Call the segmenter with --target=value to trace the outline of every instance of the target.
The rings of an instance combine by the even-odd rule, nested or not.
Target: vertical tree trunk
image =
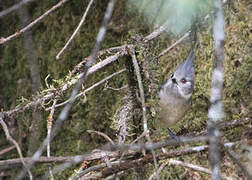
[[[30,71],[31,81],[32,93],[34,94],[41,89],[40,70],[39,72],[38,60],[36,52],[34,48],[33,38],[32,36],[32,32],[31,30],[24,33],[24,38],[23,40],[24,46],[26,53],[27,60],[29,67]],[[30,130],[29,139],[28,151],[28,155],[32,155],[36,150],[39,147],[40,143],[39,139],[41,134],[42,124],[42,112],[36,106],[32,114],[32,122]],[[21,23],[22,27],[26,26],[29,23],[30,19],[29,13],[27,9],[26,5],[23,5],[18,11],[19,18]],[[15,1],[19,2],[19,0]]]

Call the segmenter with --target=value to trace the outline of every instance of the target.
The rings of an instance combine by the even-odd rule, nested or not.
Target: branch
[[[151,155],[146,155],[143,157],[138,159],[132,160],[117,161],[111,162],[112,167],[110,168],[106,168],[106,163],[104,163],[90,167],[83,171],[82,175],[79,177],[83,176],[81,177],[85,179],[90,179],[91,175],[86,173],[88,173],[93,171],[97,171],[103,169],[102,171],[95,174],[92,173],[94,179],[96,179],[103,178],[115,173],[122,171],[128,170],[135,167],[143,166],[154,161]],[[191,154],[200,152],[207,151],[209,147],[208,145],[202,145],[204,146],[199,146],[187,148],[181,150],[164,153],[157,154],[156,157],[157,160],[161,160],[171,158],[177,157],[179,156]],[[234,145],[234,143],[226,143],[225,146],[229,147]],[[83,175],[87,174],[86,175],[86,176]]]
[[[210,100],[211,104],[210,108],[208,112],[208,130],[210,147],[209,150],[209,158],[211,166],[213,172],[212,177],[213,180],[220,180],[221,178],[220,173],[221,175],[220,166],[220,132],[218,126],[217,128],[217,123],[223,119],[225,115],[223,111],[222,96],[222,91],[224,78],[223,71],[224,49],[224,41],[225,37],[224,30],[224,19],[222,9],[222,4],[221,0],[213,0],[214,17],[213,24],[214,51],[214,66],[212,76],[211,91],[211,95]]]
[[[84,13],[82,18],[78,26],[70,38],[65,45],[58,54],[57,53],[56,59],[59,59],[60,57],[60,56],[70,43],[73,39],[77,33],[84,22],[86,18],[88,12],[93,2],[93,0],[90,0],[90,1],[87,7],[85,12]]]
[[[142,144],[124,144],[106,145],[102,148],[105,150],[112,151],[116,151],[118,150],[122,152],[127,151],[135,151],[140,152],[143,150],[149,151],[159,149],[163,147],[169,146],[173,146],[185,144],[197,142],[203,142],[208,141],[208,136],[190,137],[186,137],[180,136],[180,140],[178,141],[173,139],[165,141],[155,142],[157,143],[151,143],[147,142]]]
[[[94,133],[103,137],[112,144],[115,144],[113,140],[107,135],[104,133],[98,131],[88,130],[86,131],[89,133]]]
[[[150,137],[147,122],[146,113],[145,98],[141,76],[140,71],[139,65],[138,65],[135,53],[135,49],[131,47],[130,52],[132,59],[135,71],[137,78],[140,94],[142,108],[143,120],[143,128],[145,133],[146,131],[146,138],[148,141],[148,142],[152,144],[152,141]],[[151,154],[152,152],[155,168],[156,173],[158,168],[156,157],[155,159],[155,152],[152,148],[151,150]],[[157,172],[156,175],[157,180],[159,180],[159,177]]]
[[[11,146],[0,151],[0,155],[2,155],[14,149],[15,149],[15,145]]]
[[[36,24],[41,21],[41,20],[60,7],[69,0],[62,0],[50,9],[47,11],[42,15],[29,24],[25,27],[13,34],[5,38],[3,36],[0,40],[0,44],[3,44],[11,40],[16,37],[17,37],[30,29]]]
[[[180,43],[186,38],[190,35],[190,32],[188,32],[183,35],[185,36],[183,36],[173,44],[169,47],[163,51],[157,56],[154,58],[157,59],[161,57],[166,54],[166,53],[172,49]]]
[[[36,161],[36,163],[63,163],[68,162],[66,163],[71,163],[75,164],[79,158],[81,160],[78,162],[85,161],[89,161],[98,160],[104,158],[105,156],[112,157],[118,157],[120,156],[119,152],[98,151],[97,151],[89,153],[85,153],[84,155],[68,156],[50,157],[45,156],[39,157]],[[7,169],[20,167],[22,164],[22,160],[19,158],[15,158],[17,159],[1,160],[0,163],[0,169]],[[32,157],[25,157],[27,158],[23,158],[23,160],[25,163],[29,163],[32,159]]]
[[[29,175],[29,178],[32,180],[33,178],[32,174],[29,168],[24,161],[23,157],[22,152],[17,142],[13,139],[9,133],[8,127],[7,126],[5,122],[4,121],[4,117],[3,113],[0,113],[0,123],[5,133],[5,135],[7,139],[8,140],[15,146],[18,152],[20,159],[22,163]]]
[[[47,121],[47,134],[50,138],[51,136],[52,124],[54,112],[55,112],[55,106],[57,102],[57,99],[54,99],[52,107],[49,115]],[[50,143],[48,143],[47,146],[47,157],[50,157]],[[55,179],[53,177],[52,171],[50,166],[49,168],[49,172],[51,180]]]
[[[223,131],[223,130],[227,130],[228,129],[237,127],[250,123],[251,119],[251,117],[243,117],[245,118],[236,119],[228,121],[226,121],[222,122],[217,125],[219,129]],[[189,133],[192,137],[192,135],[197,136],[202,136],[207,134],[207,130],[202,130],[204,131],[198,132],[194,134]]]
[[[234,152],[227,147],[225,147],[225,149],[227,153],[228,156],[230,157],[234,164],[235,164],[240,168],[244,175],[247,179],[248,180],[252,179],[252,175],[250,175],[248,171],[247,172],[246,168],[240,161],[237,157]]]
[[[82,92],[77,95],[76,94],[76,98],[83,96],[85,96],[86,93],[90,91],[94,88],[105,82],[115,76],[126,71],[126,69],[121,69],[123,70],[119,70],[119,71],[114,73],[100,81],[94,84],[90,87],[86,89]],[[64,105],[68,103],[69,101],[69,99],[67,100],[66,101],[59,104],[55,105],[55,107],[59,107]],[[45,109],[47,110],[52,109],[50,108],[52,107]]]
[[[45,95],[40,95],[43,97],[38,97],[34,100],[24,105],[20,105],[13,109],[8,111],[2,112],[8,116],[11,116],[16,113],[22,112],[32,107],[42,103],[54,97],[55,93],[60,94],[62,94],[71,87],[75,84],[76,84],[83,74],[82,73],[76,77],[78,78],[76,79],[72,79],[64,84],[59,88],[50,91]],[[97,53],[99,56],[112,51],[116,51],[118,50],[120,51],[115,54],[110,56],[104,60],[98,63],[91,67],[88,71],[87,76],[97,71],[111,63],[116,61],[120,57],[127,55],[128,55],[128,53],[127,49],[134,47],[134,45],[130,44],[120,46],[114,47],[108,49],[102,50]],[[72,74],[75,74],[80,71],[87,62],[91,57],[90,56],[86,58],[85,57],[83,61],[77,65],[72,72]],[[148,37],[150,36],[154,38],[151,34],[156,34],[156,30],[154,32],[147,36],[146,36],[147,41],[152,40],[152,38],[147,38]],[[161,33],[161,31],[158,32]]]

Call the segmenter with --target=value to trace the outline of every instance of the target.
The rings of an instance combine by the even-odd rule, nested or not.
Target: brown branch
[[[50,13],[54,11],[68,1],[69,0],[62,0],[50,9],[47,11],[42,15],[29,24],[25,27],[13,34],[5,38],[3,36],[0,40],[0,44],[3,44],[11,40],[16,37],[20,36],[23,33],[27,31],[33,27],[33,26],[39,22],[44,18],[50,14]]]
[[[11,146],[0,151],[0,155],[2,155],[14,149],[15,149],[15,145]]]
[[[27,165],[24,161],[23,157],[22,152],[17,142],[13,139],[9,133],[8,127],[7,126],[5,122],[4,121],[4,117],[3,113],[0,113],[0,123],[5,133],[7,140],[11,142],[15,146],[17,150],[21,161],[23,165],[27,171],[29,175],[29,178],[32,180],[33,178],[32,174],[30,170],[27,166]]]
[[[54,99],[52,107],[49,115],[47,121],[47,134],[50,138],[51,134],[52,126],[53,117],[55,110],[55,106],[57,102],[57,99]],[[47,146],[47,157],[50,157],[50,143],[48,143]],[[49,167],[48,170],[49,170],[50,178],[52,180],[54,179],[51,167]]]
[[[43,156],[37,159],[36,162],[37,163],[62,163],[66,162],[71,163],[76,163],[76,159],[82,159],[78,162],[84,161],[88,161],[97,160],[104,158],[105,156],[112,157],[119,157],[121,153],[117,152],[99,151],[94,151],[96,152],[87,153],[83,155],[71,156],[49,157]],[[22,163],[22,162],[20,158],[15,158],[17,159],[1,160],[0,163],[0,169],[7,169],[11,168],[20,167]],[[29,163],[32,159],[31,157],[25,157],[27,158],[23,158],[23,160],[25,163]]]
[[[95,179],[102,178],[106,177],[112,174],[122,171],[128,170],[132,168],[142,166],[142,167],[147,164],[153,162],[153,160],[152,156],[147,154],[143,157],[138,159],[132,160],[117,161],[111,162],[112,168],[107,168],[105,163],[93,166],[83,171],[82,175],[85,179],[89,179],[90,174],[86,173],[88,173],[92,171],[97,171],[103,169],[102,171],[95,174],[92,173],[93,177],[95,177]],[[204,146],[199,146],[186,148],[181,150],[174,151],[166,153],[161,153],[156,155],[156,159],[158,160],[162,160],[170,158],[172,158],[184,155],[192,154],[200,152],[207,151],[209,147],[208,145],[202,145]],[[235,143],[228,143],[224,145],[227,146],[231,146]],[[88,175],[84,176],[86,174],[87,174]]]
[[[112,144],[115,144],[113,140],[107,135],[104,133],[97,131],[91,130],[87,130],[88,133],[94,133],[99,135],[103,137]]]

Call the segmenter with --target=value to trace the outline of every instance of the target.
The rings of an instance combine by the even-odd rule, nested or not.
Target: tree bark
[[[31,30],[24,33],[24,40],[23,38],[24,47],[26,54],[30,71],[32,93],[35,94],[41,89],[41,84],[39,67],[38,63],[38,59],[34,45],[32,34]],[[39,147],[40,143],[39,139],[41,135],[42,123],[42,114],[41,110],[36,107],[32,113],[32,119],[28,143],[29,143],[28,148],[28,156],[33,154],[37,149]],[[19,8],[18,13],[21,24],[23,27],[27,25],[31,19],[28,11],[26,5],[22,6],[24,7]],[[19,2],[19,0],[16,1]]]

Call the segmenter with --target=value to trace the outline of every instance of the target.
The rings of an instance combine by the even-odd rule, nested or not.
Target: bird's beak
[[[172,78],[172,82],[175,84],[178,84],[175,78]]]

